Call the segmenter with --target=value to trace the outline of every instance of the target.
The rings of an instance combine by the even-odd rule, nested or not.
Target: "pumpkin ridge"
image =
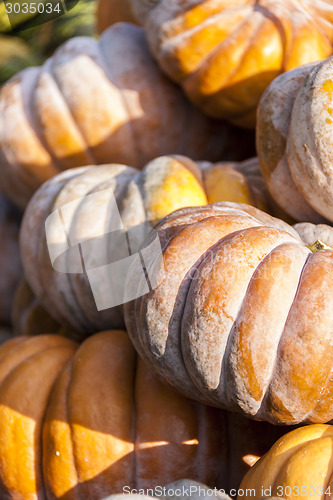
[[[74,356],[68,361],[69,369],[69,374],[66,391],[66,417],[68,425],[70,432],[70,437],[72,457],[72,461],[74,468],[75,477],[77,482],[76,483],[77,500],[83,500],[80,491],[80,480],[79,476],[77,463],[75,449],[75,443],[73,437],[73,433],[72,424],[69,413],[69,407],[68,403],[69,399],[70,388],[73,375],[73,362]]]
[[[73,355],[73,348],[69,345],[61,345],[48,348],[39,352],[20,363],[2,383],[0,390],[0,406],[9,409],[8,413],[12,415],[11,422],[15,428],[17,425],[17,420],[13,418],[14,413],[21,414],[23,421],[26,419],[34,421],[34,429],[23,429],[24,445],[27,451],[33,447],[35,455],[35,462],[30,471],[27,471],[27,477],[28,481],[25,487],[28,491],[31,486],[33,480],[38,488],[36,498],[40,496],[42,500],[46,498],[45,491],[41,488],[43,484],[42,441],[42,424],[45,412],[50,395],[55,384],[57,373],[61,373],[61,363],[63,367],[70,355]],[[19,375],[30,369],[38,361],[45,364],[45,360],[51,361],[51,367],[55,360],[56,364],[52,368],[58,367],[56,372],[52,374],[53,380],[49,375],[47,379],[49,387],[48,393],[44,393],[45,399],[40,399],[39,403],[45,405],[36,409],[33,414],[22,414],[23,408],[18,409],[15,404],[6,402],[6,397],[13,395],[13,385],[17,384],[20,380]],[[22,492],[22,466],[22,462],[17,467],[14,475],[18,478],[18,494]],[[5,449],[7,448],[5,455],[8,457],[8,450],[10,454],[11,443],[6,442]],[[2,423],[0,430],[1,435],[3,436],[2,428],[4,424]],[[44,375],[47,368],[44,365],[43,370]],[[12,483],[12,477],[9,476],[9,483]],[[2,477],[0,480],[1,488],[3,485]],[[54,359],[50,356],[53,352],[55,356]],[[3,463],[2,464],[2,474],[4,474]],[[35,433],[39,427],[39,434]],[[65,363],[61,361],[65,358]],[[41,411],[44,407],[44,412]],[[35,496],[32,493],[31,497]]]
[[[284,334],[287,321],[288,321],[289,313],[296,299],[298,292],[302,276],[306,265],[309,258],[311,254],[309,254],[306,259],[304,263],[300,273],[297,287],[295,291],[294,298],[290,306],[279,340],[277,344],[276,355],[273,362],[270,376],[265,388],[263,388],[263,396],[258,410],[254,416],[259,418],[266,413],[266,404],[271,385],[273,381],[275,374],[277,366],[277,361],[279,358],[279,353],[281,349],[281,344],[282,338]]]
[[[60,83],[59,78],[56,73],[54,66],[57,66],[56,61],[57,50],[44,64],[44,65],[48,64],[50,67],[50,71],[63,99],[65,103],[76,127],[86,147],[87,154],[91,157],[91,164],[98,164],[93,150],[89,144],[86,134],[80,120],[76,118],[65,94]],[[102,70],[106,77],[105,69],[96,58],[92,59],[88,54],[89,59],[94,63]],[[99,45],[97,41],[92,38],[88,41],[98,50]],[[69,40],[60,47],[65,47],[69,44],[70,40]],[[79,53],[75,55],[80,55]]]
[[[52,175],[56,175],[58,171],[52,163],[52,158],[42,143],[36,130],[33,126],[33,112],[29,112],[29,102],[32,101],[33,86],[29,82],[26,86],[29,90],[28,98],[22,94],[22,83],[27,74],[31,75],[33,72],[38,73],[39,69],[35,68],[26,68],[19,77],[15,77],[7,83],[7,88],[0,97],[0,109],[3,102],[3,108],[1,111],[1,119],[3,123],[3,128],[0,120],[0,138],[1,156],[4,160],[0,162],[3,163],[5,169],[11,165],[21,183],[24,180],[23,197],[26,191],[35,188],[35,173],[31,171],[31,164],[27,169],[15,156],[15,162],[7,158],[11,153],[10,149],[13,147],[11,139],[7,134],[6,124],[6,119],[9,120],[7,115],[8,111],[8,103],[6,103],[6,94],[8,93],[14,107],[18,108],[29,128],[28,133],[34,140],[44,157],[44,161],[48,160],[47,168],[52,171]],[[13,179],[8,179],[9,185],[8,193],[12,198],[12,189],[10,185]],[[17,199],[14,194],[13,199],[17,204]],[[6,187],[6,181],[4,181],[4,190]],[[19,96],[19,100],[17,99],[16,92]]]
[[[35,89],[38,88],[41,78],[43,75],[43,71],[45,68],[45,63],[40,67],[39,67],[35,77],[34,85],[31,85],[30,94],[26,101],[23,98],[23,101],[26,119],[27,119],[38,140],[44,149],[50,157],[51,161],[54,165],[57,172],[55,173],[60,173],[62,170],[60,166],[60,160],[56,158],[51,148],[47,144],[42,132],[42,128],[38,126],[41,122],[38,112],[38,108],[35,101],[36,97]]]
[[[105,62],[105,68],[104,70],[108,80],[112,82],[113,79],[116,84],[123,107],[126,111],[127,116],[130,117],[130,107],[127,102],[126,98],[120,87],[119,88],[117,79],[112,71],[112,67],[109,67],[105,59],[105,52],[103,44],[99,44],[98,49],[102,57]],[[130,130],[131,138],[132,138],[130,147],[135,151],[134,157],[141,157],[139,145],[139,138],[135,132],[132,121],[131,119],[127,124],[128,129]],[[111,77],[112,74],[112,78]]]
[[[317,403],[309,413],[306,417],[306,418],[311,417],[313,423],[317,423],[313,420],[313,416],[315,419],[317,412],[318,414],[318,408],[319,410],[322,405],[320,400]],[[327,381],[325,385],[322,390],[321,395],[324,396],[329,386],[329,385],[333,378],[333,366],[331,370],[327,377]],[[332,475],[333,477],[333,473],[332,471]]]
[[[202,22],[202,23],[192,27],[183,32],[178,33],[168,39],[161,48],[164,49],[159,53],[163,58],[163,53],[167,53],[176,46],[179,41],[188,40],[191,36],[198,33],[203,29],[214,23],[212,22],[218,18],[229,16],[225,11],[222,12],[218,13]],[[192,76],[195,76],[200,70],[200,65],[208,62],[211,57],[219,50],[221,46],[227,42],[230,35],[228,34],[227,36],[208,52],[203,56],[201,60],[197,62],[197,67],[190,72],[185,76],[180,79],[184,81]],[[237,26],[237,30],[242,30],[243,26],[246,22],[247,18],[245,15],[242,20],[240,20]],[[170,71],[166,68],[167,73],[174,81],[174,78]],[[241,7],[239,10],[243,9]]]
[[[276,412],[279,412],[279,405],[283,407],[283,411],[288,413],[288,419],[283,423],[291,424],[301,422],[312,423],[311,415],[317,406],[316,400],[322,392],[322,385],[326,385],[328,378],[327,374],[323,384],[321,376],[319,381],[313,382],[312,386],[314,390],[321,386],[320,391],[310,398],[309,393],[309,384],[298,386],[294,379],[301,375],[296,371],[298,359],[293,358],[293,353],[286,364],[286,351],[290,357],[291,345],[287,343],[289,334],[294,334],[294,341],[297,346],[298,341],[301,342],[301,351],[300,359],[304,359],[309,358],[309,334],[315,330],[306,328],[302,330],[302,323],[298,330],[291,323],[292,318],[295,325],[295,316],[300,322],[305,315],[308,316],[312,313],[311,306],[305,311],[300,321],[300,304],[306,295],[307,299],[309,274],[316,277],[313,268],[313,262],[316,262],[322,252],[309,253],[301,275],[295,299],[289,311],[283,337],[281,337],[280,350],[281,355],[279,359],[277,357],[277,365],[276,375],[269,388],[268,397],[268,404],[265,411],[270,412],[274,419],[270,421],[275,423]],[[306,413],[302,407],[300,415],[296,403],[302,397],[306,398],[309,408]],[[290,386],[293,393],[286,398],[286,394],[289,382],[291,380]],[[318,362],[320,362],[319,354],[323,358],[322,348],[318,348]],[[286,409],[284,402],[292,403],[293,406]],[[322,344],[327,345],[327,340],[324,336]],[[281,381],[281,390],[279,391],[278,381]],[[303,338],[307,340],[305,345],[302,345]],[[307,382],[306,374],[303,374],[304,381]],[[324,418],[325,412],[322,412],[322,419]],[[320,262],[316,265],[319,269]],[[314,372],[314,379],[315,381],[316,372]]]
[[[95,164],[96,162],[93,152],[88,143],[85,136],[81,130],[79,122],[76,120],[71,108],[70,107],[66,98],[65,94],[61,91],[61,87],[58,80],[56,73],[54,71],[53,58],[51,58],[49,65],[48,71],[52,78],[58,90],[63,102],[64,103],[69,114],[71,118],[72,124],[75,128],[76,133],[77,133],[84,144],[86,149],[85,152],[89,159],[89,164]],[[61,168],[58,170],[62,171],[66,168]],[[46,63],[43,65],[46,66]]]
[[[40,224],[38,231],[37,247],[38,263],[40,267],[39,280],[44,291],[48,289],[48,283],[49,275],[53,276],[53,269],[46,268],[45,273],[43,273],[43,261],[45,261],[44,255],[46,252],[46,247],[44,242],[45,234],[45,228],[44,224]],[[53,197],[48,199],[48,204],[46,214],[50,212],[50,208],[52,207],[52,214],[54,211],[55,205],[62,190],[63,185],[60,185],[56,193]],[[67,304],[67,308],[69,308],[76,322],[84,326],[85,322],[79,315],[77,310],[73,309],[71,303],[64,296],[63,299]],[[51,312],[55,309],[56,311],[56,316],[67,323],[61,312],[61,308],[56,301],[52,301],[52,308],[50,308]],[[59,207],[58,212],[61,219],[64,232],[66,232],[66,225],[64,223],[61,207]],[[65,273],[65,279],[69,284],[69,285],[72,290],[70,274]],[[83,173],[79,172],[77,177],[80,177]],[[66,233],[66,239],[69,240],[68,234]],[[50,259],[48,255],[46,259]]]
[[[277,348],[277,355],[274,361],[273,366],[271,377],[269,383],[268,383],[259,409],[255,416],[259,418],[261,417],[265,417],[267,412],[267,405],[269,397],[271,385],[272,385],[276,373],[276,369],[278,365],[279,355],[281,351],[281,345],[284,333],[285,333],[285,328],[289,317],[291,308],[295,302],[299,290],[301,279],[305,269],[305,266],[311,254],[309,254],[305,262],[300,275],[298,285],[295,294],[294,300],[291,305],[286,319],[284,328],[280,337]]]
[[[182,81],[185,84],[191,77],[196,77],[205,72],[207,63],[211,62],[211,59],[216,55],[217,55],[224,44],[230,44],[230,40],[232,41],[238,34],[242,33],[244,27],[249,19],[244,19],[240,26],[230,35],[221,42],[201,61],[199,66],[196,71],[187,75]],[[201,96],[200,102],[202,106],[208,103],[213,99],[216,94],[224,90],[228,85],[241,66],[244,59],[247,53],[248,47],[244,47],[242,56],[238,60],[236,65],[228,75],[228,79],[225,80],[224,83],[220,84],[218,89],[213,93],[205,96]],[[250,44],[252,40],[256,38],[259,28],[263,23],[265,21],[262,20],[259,27],[256,26],[256,31],[252,34],[248,42]],[[239,111],[239,113],[233,113],[232,116],[236,116],[244,114],[244,111]]]
[[[191,341],[188,333],[182,333],[186,344],[191,344],[192,351],[185,352],[186,357],[185,365],[191,373],[191,378],[197,388],[203,392],[202,387],[210,384],[209,395],[210,404],[215,404],[216,397],[221,401],[221,397],[225,402],[226,407],[235,405],[230,399],[230,393],[228,389],[228,379],[231,375],[228,366],[228,361],[233,348],[234,334],[234,323],[240,312],[246,295],[249,284],[258,266],[270,253],[282,243],[286,243],[286,238],[295,239],[288,233],[276,228],[265,226],[261,223],[256,226],[245,228],[229,233],[214,244],[210,249],[214,254],[214,258],[215,266],[207,261],[207,254],[198,268],[200,277],[205,269],[210,270],[207,274],[196,283],[192,279],[191,282],[189,292],[192,296],[185,306],[185,318],[189,317],[189,311],[194,308],[196,309],[195,320],[190,323],[191,335]],[[215,349],[218,354],[216,361],[221,367],[216,371],[220,373],[218,384],[216,379],[213,383],[218,385],[214,389],[211,385],[213,382],[207,378],[202,379],[201,368],[203,361],[202,355],[198,357],[199,347],[204,338],[203,334],[194,339],[196,330],[202,330],[203,326],[198,327],[197,323],[199,314],[205,314],[206,308],[211,318],[220,313],[210,310],[203,302],[198,311],[198,304],[193,302],[193,297],[207,284],[209,279],[212,279],[212,273],[216,272],[216,262],[220,261],[219,256],[221,251],[223,261],[223,253],[229,245],[232,247],[234,241],[236,238],[236,247],[243,240],[247,241],[248,235],[255,237],[259,230],[265,235],[269,229],[272,242],[267,242],[268,249],[262,249],[263,254],[258,264],[254,264],[251,275],[246,277],[246,284],[244,280],[243,298],[237,302],[239,302],[238,308],[234,316],[229,318],[230,324],[230,329],[223,332],[223,338],[220,345]],[[204,351],[207,349],[206,358],[213,347],[210,343],[205,343]],[[206,300],[214,305],[214,301],[208,294]],[[219,326],[214,324],[208,328],[219,328]],[[210,319],[207,317],[207,329],[209,324]],[[209,379],[214,375],[210,374]],[[221,310],[221,304],[218,309]],[[224,311],[224,316],[227,316]],[[281,239],[285,237],[284,241]]]

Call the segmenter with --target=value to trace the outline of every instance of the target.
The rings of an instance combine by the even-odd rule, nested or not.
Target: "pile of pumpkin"
[[[216,488],[215,497],[226,498],[218,489],[238,498],[331,498],[333,494],[333,256],[333,6],[332,0],[99,0],[97,19],[101,38],[75,37],[62,44],[41,67],[29,67],[12,78],[0,89],[0,323],[3,327],[0,348],[0,498],[16,500],[101,500],[115,494],[150,490],[186,478]],[[180,484],[193,493],[196,482],[169,485],[166,497]],[[124,273],[123,261],[132,261]]]

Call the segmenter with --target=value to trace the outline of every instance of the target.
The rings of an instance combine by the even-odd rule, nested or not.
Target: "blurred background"
[[[7,15],[4,1],[0,1],[0,86],[19,71],[29,66],[41,64],[46,58],[50,56],[57,47],[70,38],[76,36],[92,36],[96,35],[96,21],[95,16],[97,0],[80,0],[73,8],[63,15],[43,24],[39,24],[39,20],[40,14],[15,16],[15,25],[11,26]],[[23,4],[26,0],[15,0],[15,3]],[[45,5],[50,0],[42,0]]]

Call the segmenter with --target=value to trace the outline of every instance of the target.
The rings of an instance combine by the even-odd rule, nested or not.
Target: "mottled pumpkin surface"
[[[333,8],[331,0],[231,0],[130,0],[129,5],[135,19],[143,25],[153,54],[160,66],[171,79],[180,84],[190,99],[206,113],[215,117],[228,119],[242,126],[254,127],[255,122],[255,111],[261,94],[273,79],[283,72],[310,62],[319,60],[332,55],[333,30]],[[116,15],[121,15],[119,8],[114,7],[109,16],[109,25],[117,21]]]
[[[257,137],[257,150],[261,169],[271,195],[282,208],[297,221],[318,223],[333,222],[333,174],[332,170],[333,152],[333,109],[332,105],[333,93],[333,57],[317,63],[309,64],[291,71],[275,79],[263,95],[258,108]]]
[[[26,210],[21,232],[21,250],[27,280],[38,301],[58,322],[84,335],[106,328],[118,328],[123,326],[122,307],[106,307],[98,312],[95,298],[104,303],[110,293],[106,282],[108,278],[104,271],[99,280],[96,295],[92,294],[87,269],[103,266],[129,256],[128,248],[121,243],[121,233],[114,231],[119,215],[122,223],[117,229],[122,228],[133,236],[137,230],[137,237],[130,236],[131,254],[135,253],[144,242],[140,232],[144,224],[148,224],[147,231],[162,218],[178,208],[206,205],[210,201],[243,201],[269,210],[269,199],[256,158],[241,163],[225,162],[214,164],[207,162],[195,162],[187,157],[175,155],[157,158],[146,165],[142,171],[122,165],[107,165],[70,169],[44,184],[35,195]],[[22,324],[17,326],[21,332],[25,332],[25,321],[29,323],[29,313],[22,317],[22,307],[19,303],[15,316]],[[91,245],[84,255],[84,270],[82,264],[78,244]],[[52,266],[50,255],[55,253],[57,257]],[[45,224],[47,219],[48,243],[46,239]],[[69,251],[67,237],[73,250]],[[33,310],[30,323],[33,329]]]
[[[92,336],[80,346],[57,335],[42,335],[34,337],[18,337],[0,346],[0,490],[2,498],[29,500],[53,499],[70,500],[81,498],[99,500],[113,493],[123,493],[123,487],[144,488],[165,485],[184,476],[213,486],[225,484],[225,488],[237,486],[248,468],[242,458],[248,454],[262,456],[282,433],[280,429],[268,424],[258,423],[188,400],[158,380],[137,356],[127,334],[122,331],[108,331]]]
[[[147,294],[124,305],[127,329],[138,351],[156,372],[185,394],[197,400],[224,408],[241,412],[253,418],[267,420],[273,423],[294,424],[302,422],[327,422],[333,418],[331,372],[332,374],[333,291],[331,280],[333,269],[333,250],[324,250],[313,253],[301,242],[299,236],[290,226],[252,207],[228,203],[218,203],[203,207],[183,209],[167,216],[156,227],[161,243],[163,258],[152,253],[147,270],[154,269],[156,286]],[[128,286],[135,286],[131,278],[137,272],[134,264],[128,275]]]
[[[87,37],[75,37],[65,43],[40,67],[29,68],[16,75],[0,90],[0,188],[23,209],[33,194],[43,182],[66,169],[89,164],[120,163],[142,168],[148,161],[160,155],[177,153],[188,155],[195,159],[206,159],[212,161],[224,159],[244,159],[254,144],[253,137],[246,132],[206,117],[193,107],[178,88],[163,75],[152,58],[148,48],[143,29],[132,24],[120,23],[105,31],[99,40]],[[242,144],[241,148],[234,148],[235,144]]]

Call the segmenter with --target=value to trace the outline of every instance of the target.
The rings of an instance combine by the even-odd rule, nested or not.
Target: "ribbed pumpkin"
[[[0,93],[0,185],[4,192],[23,208],[32,195],[43,182],[65,169],[90,164],[99,164],[113,162],[126,164],[141,168],[149,161],[159,155],[174,153],[186,154],[196,159],[218,160],[225,159],[243,159],[248,157],[248,149],[253,147],[253,137],[221,122],[207,118],[199,112],[186,100],[181,91],[162,74],[150,55],[142,29],[131,24],[121,23],[105,31],[100,40],[82,37],[73,38],[60,47],[52,57],[40,68],[28,68],[5,84]]]
[[[10,322],[11,309],[16,287],[21,279],[22,271],[19,248],[19,231],[21,216],[13,205],[0,193],[0,233],[1,237],[0,252],[0,325],[8,325]]]
[[[84,342],[79,348],[71,341],[55,335],[45,335],[34,337],[18,337],[0,346],[0,490],[2,498],[10,499],[35,500],[42,498],[68,500],[79,497],[91,500],[99,500],[112,493],[122,493],[124,485],[133,488],[146,488],[165,484],[186,477],[204,482],[211,486],[223,482],[237,486],[246,469],[242,457],[248,453],[262,454],[281,434],[281,429],[259,423],[254,423],[186,399],[156,379],[136,355],[128,336],[123,331],[110,331],[97,334]]]
[[[89,264],[98,267],[110,263],[116,251],[121,259],[121,244],[116,235],[103,239],[112,229],[115,207],[112,203],[114,196],[125,228],[141,227],[146,221],[153,224],[174,210],[188,206],[207,205],[207,200],[227,199],[233,201],[244,201],[265,205],[265,190],[255,161],[246,162],[233,168],[231,164],[197,164],[185,157],[160,157],[149,163],[141,172],[133,168],[120,165],[108,165],[68,170],[42,186],[32,199],[26,211],[21,233],[21,249],[27,279],[33,291],[41,303],[58,322],[84,334],[112,327],[117,328],[123,326],[123,315],[120,307],[98,311],[86,273],[79,271],[75,274],[73,265],[81,258],[78,252],[76,257],[68,251],[62,264],[62,269],[72,274],[58,272],[53,269],[46,243],[45,222],[50,214],[67,206],[65,217],[66,232],[56,216],[48,226],[50,243],[56,248],[63,246],[65,254],[67,238],[69,234],[73,245],[95,238],[94,250],[90,249]],[[102,282],[100,296],[108,294]],[[137,249],[142,242],[142,235],[136,245]],[[100,279],[107,280],[105,272]]]
[[[127,329],[138,351],[156,372],[189,397],[233,411],[239,411],[253,418],[279,424],[294,424],[304,422],[322,423],[333,419],[332,386],[331,376],[333,365],[332,341],[333,323],[333,290],[331,278],[333,270],[333,250],[324,250],[313,253],[301,243],[297,233],[288,225],[252,207],[228,203],[220,203],[205,207],[189,208],[177,211],[169,215],[156,226],[164,257],[151,255],[145,273],[150,276],[153,268],[156,286],[149,293],[126,304],[124,308]],[[128,288],[140,287],[140,280],[135,280],[137,269],[134,263],[128,274]]]
[[[292,68],[328,57],[332,54],[333,32],[333,6],[331,0],[323,0],[319,2],[311,0],[239,0],[235,1],[215,0],[130,0],[134,17],[144,25],[150,47],[160,66],[170,78],[181,85],[191,100],[206,113],[212,116],[229,120],[241,126],[254,127],[256,108],[262,93],[272,80],[281,73]],[[115,22],[111,16],[109,23]]]
[[[258,111],[257,138],[257,147],[260,165],[271,195],[282,208],[298,221],[323,222],[327,220],[333,222],[333,175],[332,171],[333,151],[333,113],[332,109],[333,87],[333,57],[319,63],[307,65],[289,72],[277,78],[270,86],[262,97]]]
[[[262,497],[263,490],[279,497],[283,496],[287,500],[297,498],[304,498],[304,500],[310,500],[314,498],[327,499],[331,498],[333,494],[333,467],[332,458],[333,436],[333,425],[317,425],[305,426],[295,430],[280,438],[277,442],[250,470],[242,481],[240,489],[248,493],[237,498],[247,498],[258,499]]]
[[[325,224],[318,224],[318,225],[310,223],[299,223],[294,225],[294,229],[298,232],[303,242],[309,247],[322,246],[324,247],[325,245],[333,249],[333,227]]]

